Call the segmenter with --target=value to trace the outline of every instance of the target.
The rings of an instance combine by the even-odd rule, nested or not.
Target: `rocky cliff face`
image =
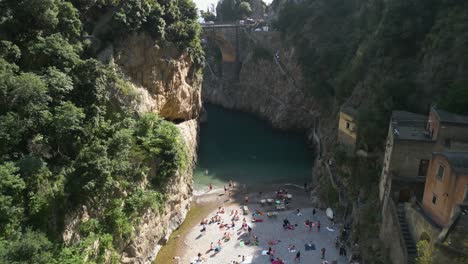
[[[201,106],[200,84],[201,80],[197,75],[197,69],[186,55],[181,53],[173,46],[161,46],[148,36],[144,34],[130,36],[119,44],[116,48],[115,55],[115,62],[120,68],[124,74],[128,76],[133,83],[140,98],[136,106],[139,112],[157,112],[161,116],[167,119],[181,121],[194,119],[198,117]]]
[[[198,139],[198,118],[201,107],[201,81],[197,69],[186,55],[179,52],[173,47],[162,47],[146,35],[132,35],[114,47],[109,47],[100,54],[100,59],[106,62],[113,63],[131,82],[132,86],[129,92],[135,100],[129,103],[140,113],[152,111],[169,120],[176,121],[181,134],[186,143],[191,164],[184,170],[179,170],[168,182],[163,192],[166,196],[165,208],[161,214],[149,210],[143,215],[134,228],[131,241],[123,248],[120,258],[120,263],[151,263],[162,245],[166,242],[169,236],[183,221],[190,207],[193,181],[192,172],[196,159],[196,151]],[[90,214],[99,216],[100,212],[91,212],[85,205],[79,210],[66,216],[63,238],[66,243],[80,239],[79,224],[88,220]]]
[[[183,221],[190,207],[193,181],[192,174],[193,165],[196,160],[196,150],[198,138],[198,123],[197,119],[201,108],[201,81],[198,76],[196,68],[185,54],[180,54],[175,47],[161,47],[146,35],[132,35],[119,44],[115,53],[115,62],[123,72],[130,78],[139,97],[136,107],[138,112],[156,112],[166,119],[181,122],[177,125],[186,143],[192,163],[186,170],[180,171],[169,180],[165,192],[167,199],[163,214],[156,214],[150,211],[145,214],[135,232],[134,237],[131,242],[125,249],[121,258],[121,263],[150,263],[169,236]]]
[[[296,61],[294,50],[281,46],[281,41],[278,34],[265,32],[244,33],[249,35],[249,51],[242,65],[239,76],[239,82],[228,81],[223,78],[215,65],[205,72],[202,95],[205,102],[216,104],[224,107],[253,113],[271,122],[273,126],[283,129],[309,130],[314,127],[317,105],[312,98],[308,98],[304,95],[302,87],[303,83],[300,69]],[[208,62],[214,64],[219,63],[213,60]],[[258,52],[265,54],[259,58]],[[259,51],[257,47],[262,47],[263,51]],[[278,56],[274,57],[276,52]]]
[[[150,263],[157,254],[162,245],[166,243],[170,235],[183,221],[190,207],[193,189],[192,166],[189,166],[186,170],[178,172],[175,176],[171,178],[166,187],[165,193],[167,198],[166,205],[162,214],[156,214],[150,210],[144,214],[131,242],[125,249],[121,257],[121,263]],[[189,120],[178,125],[188,147],[191,158],[195,162],[196,154],[197,138],[198,124],[197,120]]]

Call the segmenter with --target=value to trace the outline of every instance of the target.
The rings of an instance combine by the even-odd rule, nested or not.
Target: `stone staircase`
[[[404,204],[400,204],[398,205],[397,214],[401,232],[404,240],[407,253],[408,264],[412,264],[416,263],[415,259],[417,255],[417,250],[409,229],[405,216]]]

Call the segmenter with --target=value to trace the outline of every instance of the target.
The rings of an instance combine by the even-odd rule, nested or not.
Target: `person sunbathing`
[[[280,240],[274,240],[267,243],[270,245],[275,245],[279,243],[280,242],[282,241]]]

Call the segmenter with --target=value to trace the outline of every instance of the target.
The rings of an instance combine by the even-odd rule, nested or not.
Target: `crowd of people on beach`
[[[207,259],[206,255],[211,254],[210,257],[215,258],[218,253],[220,253],[224,245],[231,243],[232,237],[236,232],[240,239],[237,239],[240,247],[247,246],[260,246],[260,238],[253,234],[253,227],[249,222],[261,222],[264,220],[260,218],[264,213],[257,210],[252,211],[252,219],[248,221],[245,216],[247,212],[241,209],[226,210],[224,207],[220,206],[215,213],[211,217],[204,219],[200,222],[201,227],[199,236],[203,236],[207,231],[207,227],[212,225],[217,226],[220,235],[218,239],[210,243],[205,254],[198,253],[196,259],[190,263],[193,264],[205,263]],[[284,264],[285,260],[272,248],[281,242],[281,240],[273,240],[267,242],[268,246],[268,250],[262,252],[262,255],[268,255],[271,264]],[[321,222],[305,219],[304,224],[305,228],[310,232],[315,231],[320,233],[321,227]],[[295,254],[293,259],[295,263],[301,263],[301,252],[294,244],[290,244],[287,248],[288,252]],[[287,217],[283,219],[282,228],[286,231],[293,230],[300,228],[297,223],[292,223]],[[237,255],[237,259],[231,261],[230,264],[237,264],[246,263],[246,260],[249,256],[251,261],[252,256]],[[230,196],[235,186],[233,182],[229,181],[228,187],[224,187],[224,193]],[[322,259],[325,259],[326,249],[324,246],[320,251]],[[299,208],[292,212],[297,216],[303,216]],[[276,194],[287,195],[287,190],[279,190]],[[249,199],[245,194],[244,201],[244,205],[248,205]],[[313,219],[315,219],[316,209],[312,210]],[[213,188],[212,184],[208,184],[210,192]],[[346,255],[340,247],[340,255]]]

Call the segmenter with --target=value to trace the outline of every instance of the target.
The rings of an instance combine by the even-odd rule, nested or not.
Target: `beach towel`
[[[329,227],[326,227],[327,230],[331,232],[334,232],[334,229]]]
[[[317,249],[316,248],[314,244],[305,244],[305,251],[309,251]]]
[[[245,244],[244,241],[240,241],[239,244],[240,247],[244,247]]]
[[[263,219],[255,218],[251,221],[254,222],[263,222]]]
[[[268,250],[263,250],[262,253],[262,255],[268,255],[267,252],[268,254]]]

